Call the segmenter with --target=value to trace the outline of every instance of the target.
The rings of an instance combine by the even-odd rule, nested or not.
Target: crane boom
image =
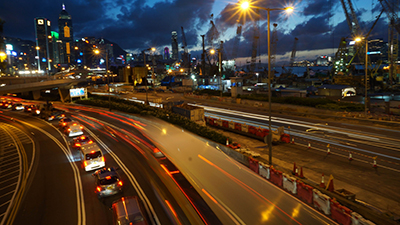
[[[390,23],[397,31],[400,35],[400,21],[397,15],[397,13],[399,10],[399,6],[394,4],[392,5],[386,0],[379,0],[383,9],[387,15],[390,21]]]
[[[361,31],[360,26],[353,7],[351,0],[341,0],[341,1],[345,14],[348,25],[351,31],[352,36],[359,36]]]
[[[252,47],[251,61],[250,68],[250,72],[254,72],[255,70],[257,53],[257,49],[259,40],[259,31],[258,27],[259,19],[259,9],[256,9],[256,15],[257,15],[254,22],[254,31]]]
[[[182,35],[182,45],[183,43],[182,47],[184,50],[183,55],[182,53],[183,68],[190,68],[190,61],[189,57],[190,58],[187,47],[187,43],[185,35],[184,29],[181,25]]]
[[[287,71],[289,71],[288,74],[290,75],[292,71],[292,69],[294,62],[295,57],[297,49],[297,43],[299,39],[296,36],[295,38],[291,54],[290,61],[290,65],[289,63],[290,69]]]

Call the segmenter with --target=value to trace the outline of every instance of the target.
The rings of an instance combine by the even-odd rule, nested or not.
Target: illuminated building
[[[37,17],[39,18],[35,18],[35,23],[36,45],[36,57],[38,65],[38,70],[44,71],[48,71],[52,69],[52,51],[53,53],[52,47],[51,24],[50,20],[46,19],[47,18]]]
[[[169,48],[167,47],[165,47],[164,50],[164,55],[163,59],[167,59],[166,60],[170,58]]]
[[[58,23],[59,33],[59,40],[61,41],[60,58],[60,63],[63,64],[69,64],[73,62],[73,50],[74,48],[73,43],[74,45],[73,38],[73,32],[72,21],[71,17],[65,9],[65,5],[63,4],[62,6],[62,10],[59,15]]]
[[[180,59],[178,57],[178,46],[177,37],[177,33],[178,32],[174,31],[172,33],[171,42],[172,40],[171,46],[172,44],[172,54],[171,58],[175,60],[176,60]]]

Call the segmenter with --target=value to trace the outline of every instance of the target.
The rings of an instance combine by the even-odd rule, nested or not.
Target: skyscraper
[[[59,31],[59,39],[61,42],[60,59],[60,63],[64,64],[68,64],[73,63],[73,56],[72,51],[74,42],[73,41],[73,32],[72,21],[71,17],[65,9],[65,5],[63,3],[62,8],[62,10],[59,15],[58,25]]]
[[[35,18],[35,24],[36,44],[37,60],[38,66],[38,70],[44,71],[48,71],[52,69],[52,51],[53,53],[52,47],[51,24],[50,20],[46,19],[47,18],[37,17],[39,18]]]
[[[169,49],[170,48],[166,47],[164,49],[164,59],[166,60],[170,59],[170,56]]]
[[[172,33],[171,42],[172,40],[171,46],[172,44],[172,54],[171,58],[175,60],[178,60],[179,59],[178,52],[178,46],[177,37],[177,33],[178,32],[174,31]]]

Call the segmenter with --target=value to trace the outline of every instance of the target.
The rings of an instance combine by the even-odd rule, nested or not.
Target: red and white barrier
[[[250,157],[248,158],[249,162],[249,168],[256,173],[259,174],[259,161]]]
[[[312,204],[313,200],[313,187],[310,186],[305,184],[299,180],[297,182],[297,195],[299,198],[307,203]]]
[[[352,211],[346,207],[339,204],[335,199],[331,199],[331,215],[332,219],[336,221],[340,224],[345,225],[351,225],[352,223],[352,214],[351,216]]]
[[[235,129],[235,123],[233,121],[229,121],[229,128],[231,129]]]
[[[216,121],[216,125],[222,127],[222,120],[221,119],[217,119]]]
[[[275,168],[270,168],[270,181],[275,184],[279,186],[280,187],[282,187],[283,183],[283,179],[282,172],[274,169]]]
[[[325,213],[325,215],[329,215],[331,214],[330,203],[330,197],[326,195],[321,193],[319,190],[315,189],[313,189],[313,206],[319,210]]]
[[[241,130],[244,132],[248,132],[248,128],[249,126],[245,123],[243,124],[242,125]]]
[[[270,166],[265,164],[261,162],[259,162],[259,175],[269,180],[270,178]]]
[[[293,194],[297,194],[297,185],[296,178],[290,176],[286,174],[283,174],[283,188],[289,192]]]
[[[353,212],[351,213],[352,217],[352,225],[374,225],[376,224],[372,222],[363,218],[361,215],[355,212]]]

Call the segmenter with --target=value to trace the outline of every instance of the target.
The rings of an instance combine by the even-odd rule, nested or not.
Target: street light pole
[[[143,50],[142,53],[143,53],[144,61],[144,67],[146,72],[145,75],[145,79],[146,83],[145,81],[146,87],[145,86],[146,93],[146,98],[145,103],[146,105],[150,104],[148,102],[148,94],[147,79],[147,71],[146,62],[146,58],[145,51],[147,50]]]
[[[367,93],[368,85],[367,87],[368,83],[367,81],[368,79],[368,41],[366,38],[366,43],[365,60],[365,97],[364,101],[365,107],[365,117],[367,117],[367,106],[368,98]]]
[[[270,10],[267,10],[267,31],[268,51],[268,92],[269,112],[269,124],[268,128],[269,130],[267,140],[269,151],[269,164],[272,165],[272,139],[271,120],[271,74],[271,58],[270,35]]]
[[[106,45],[106,72],[108,83],[108,93],[109,99],[108,97],[109,105],[109,110],[111,113],[111,95],[110,84],[110,80],[108,72],[108,49]]]
[[[241,3],[241,8],[243,9],[247,9],[251,7],[253,8],[260,9],[267,11],[267,23],[268,29],[267,33],[268,55],[268,95],[269,115],[269,125],[268,123],[269,132],[267,138],[267,142],[269,150],[269,164],[272,165],[272,140],[271,119],[271,95],[272,97],[271,90],[271,57],[270,36],[270,11],[281,10],[289,12],[293,12],[293,7],[279,8],[268,8],[257,6],[251,6],[249,2],[245,1]]]

